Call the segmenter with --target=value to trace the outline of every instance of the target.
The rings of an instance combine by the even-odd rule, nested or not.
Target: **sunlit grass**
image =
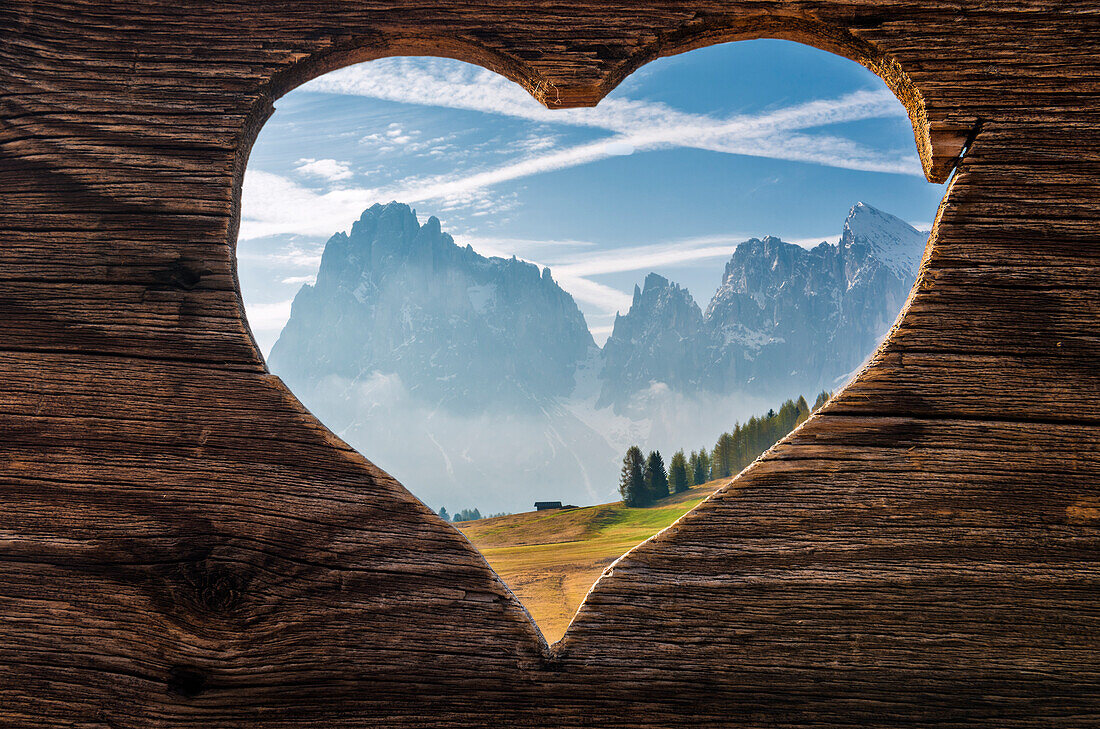
[[[655,507],[633,508],[614,503],[575,509],[524,513],[464,523],[458,525],[527,608],[549,642],[559,640],[591,586],[609,564],[630,549],[676,521],[729,479],[721,479],[693,488],[686,492],[668,497]]]

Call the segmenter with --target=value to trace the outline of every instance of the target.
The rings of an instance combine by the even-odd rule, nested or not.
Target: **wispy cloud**
[[[469,244],[481,254],[487,256],[510,257],[514,255],[521,259],[534,261],[535,259],[546,260],[551,263],[557,260],[556,255],[566,252],[600,247],[596,242],[572,239],[531,239],[508,237],[492,237],[455,233],[456,240],[460,240],[463,245]]]
[[[838,233],[832,235],[793,239],[784,241],[809,249],[811,249],[824,242],[836,245],[842,236]]]
[[[549,266],[557,282],[579,301],[587,303],[608,314],[626,311],[630,306],[631,294],[591,280],[595,277],[627,272],[658,271],[693,266],[703,261],[729,259],[738,244],[752,237],[749,233],[717,236],[700,236],[651,244],[590,251],[597,244],[584,241],[539,241],[461,236],[461,243],[468,243],[483,255],[515,256],[541,266]],[[811,248],[824,241],[836,244],[839,235],[791,240],[787,242]]]
[[[509,163],[467,175],[445,175],[405,180],[386,188],[347,188],[321,193],[274,174],[250,169],[245,178],[241,239],[291,232],[321,235],[346,228],[362,209],[375,202],[394,200],[411,203],[429,200],[461,201],[471,194],[509,181],[595,162],[606,158],[643,151],[679,147],[690,147],[720,152],[815,163],[844,168],[919,175],[919,164],[903,155],[891,157],[841,137],[795,133],[791,130],[865,118],[880,111],[881,94],[860,91],[832,101],[813,101],[755,116],[744,116],[722,121],[668,110],[678,123],[660,122],[647,127],[631,122],[631,130],[592,142],[541,152]]]
[[[548,124],[593,127],[633,138],[645,144],[667,144],[740,154],[770,156],[851,168],[921,175],[919,160],[910,152],[885,156],[847,140],[816,135],[787,137],[787,132],[864,119],[904,116],[905,111],[889,90],[861,90],[832,100],[819,100],[756,116],[739,116],[723,119],[681,111],[659,102],[612,97],[592,108],[552,110],[542,107],[519,86],[487,70],[440,59],[391,58],[344,68],[305,84],[303,90],[361,96],[409,104],[466,110],[512,117]],[[780,144],[747,144],[748,139],[769,137]]]
[[[687,148],[831,166],[838,168],[920,176],[922,168],[912,151],[882,151],[822,130],[832,125],[869,119],[904,116],[904,109],[888,91],[858,91],[835,98],[814,100],[758,113],[719,117],[682,111],[659,102],[612,97],[593,108],[550,111],[539,105],[521,87],[484,69],[443,60],[393,58],[345,68],[310,82],[302,90],[376,98],[396,102],[492,114],[535,122],[526,138],[498,150],[505,162],[469,172],[401,179],[370,188],[346,184],[355,175],[349,163],[333,159],[300,159],[291,177],[249,168],[245,176],[240,237],[243,241],[281,234],[295,234],[322,239],[349,226],[368,205],[395,200],[412,204],[429,201],[437,212],[461,208],[472,218],[480,211],[506,207],[508,194],[502,184],[619,156],[673,148]],[[589,241],[538,241],[455,236],[487,255],[513,255],[552,268],[558,282],[599,319],[629,308],[630,294],[592,279],[621,272],[659,270],[727,257],[747,234],[696,238],[605,250]],[[436,137],[396,122],[360,138],[361,143],[382,151],[412,155],[447,154],[451,158],[462,151],[453,136]],[[285,284],[308,283],[319,262],[322,245],[294,244],[267,252],[265,260],[282,268]],[[605,135],[600,139],[562,147],[555,127],[583,127]],[[290,312],[287,301],[248,316],[270,326]],[[837,236],[791,241],[808,247]],[[310,179],[329,183],[316,188]],[[369,179],[361,168],[360,179]]]
[[[625,312],[629,309],[631,302],[631,295],[613,287],[596,282],[582,276],[578,276],[558,271],[553,272],[554,277],[562,288],[577,300],[589,304],[608,315],[617,312]]]
[[[274,238],[260,241],[247,241],[237,247],[238,260],[252,266],[261,265],[289,275],[306,275],[293,272],[298,271],[314,272],[319,266],[325,245],[323,241],[305,241],[301,240],[283,241]]]
[[[553,265],[555,276],[568,277],[586,277],[633,271],[653,270],[694,264],[704,260],[728,258],[737,244],[750,236],[707,236],[645,245],[613,248],[591,253],[581,253]]]
[[[437,156],[449,153],[453,155],[456,151],[452,141],[456,135],[452,134],[425,138],[420,130],[410,129],[395,121],[380,131],[363,135],[359,139],[359,144],[369,148],[376,153],[387,154],[399,151],[403,154],[425,156]]]

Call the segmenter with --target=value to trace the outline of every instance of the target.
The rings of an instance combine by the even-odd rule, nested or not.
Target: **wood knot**
[[[169,591],[165,596],[171,601],[164,608],[183,618],[187,624],[210,626],[209,619],[214,618],[218,624],[223,619],[236,619],[244,604],[254,573],[248,557],[232,544],[228,543],[213,535],[195,535],[176,546],[175,556],[164,575]]]
[[[177,665],[169,669],[167,684],[167,693],[192,699],[202,693],[206,686],[208,676],[201,670],[193,666]]]
[[[198,285],[204,275],[210,272],[205,270],[196,270],[189,266],[183,260],[174,260],[163,269],[155,272],[153,276],[159,288],[179,289],[186,291],[191,291]]]
[[[208,613],[223,614],[232,613],[242,602],[247,579],[236,567],[220,562],[208,555],[197,560],[184,562],[181,568],[181,577],[196,608]]]

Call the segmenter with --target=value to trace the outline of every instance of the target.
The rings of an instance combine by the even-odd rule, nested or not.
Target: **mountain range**
[[[514,258],[485,257],[453,240],[432,216],[421,225],[410,206],[395,202],[366,209],[349,233],[336,233],[326,244],[315,284],[303,286],[293,301],[291,315],[269,357],[269,365],[325,423],[434,507],[527,510],[535,497],[592,504],[613,495],[621,452],[631,441],[663,448],[703,446],[753,408],[837,385],[862,362],[886,333],[911,289],[927,236],[900,220],[860,202],[851,209],[838,242],[807,249],[770,236],[737,244],[725,266],[722,283],[703,312],[687,290],[653,272],[635,290],[629,311],[616,317],[612,334],[602,348],[597,347],[573,298],[554,281],[551,270]]]
[[[832,387],[857,367],[880,341],[896,317],[913,284],[927,236],[901,220],[860,202],[850,210],[838,244],[821,243],[810,250],[770,236],[739,243],[725,267],[722,282],[703,313],[687,291],[651,272],[641,288],[636,287],[630,311],[617,317],[612,335],[605,345],[600,404],[627,408],[633,395],[650,383],[662,383],[681,391],[739,392],[749,390],[779,399]]]
[[[294,299],[291,315],[270,355],[271,368],[290,381],[301,382],[333,375],[353,380],[377,372],[398,374],[415,398],[452,410],[528,408],[573,393],[575,367],[596,346],[576,302],[551,279],[550,271],[517,259],[485,258],[468,246],[459,247],[433,216],[421,226],[409,206],[395,203],[371,207],[353,224],[350,234],[337,233],[325,245],[315,285],[304,286]]]

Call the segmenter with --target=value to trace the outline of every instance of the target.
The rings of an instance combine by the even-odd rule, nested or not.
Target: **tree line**
[[[485,518],[492,518],[510,515],[510,512],[504,512],[489,514],[483,517],[477,508],[464,509],[451,516],[445,507],[441,507],[438,514],[444,521],[461,522],[479,520]]]
[[[667,471],[661,453],[655,449],[646,456],[636,444],[629,447],[624,458],[620,478],[619,489],[624,505],[634,507],[649,506],[673,493],[679,493],[712,480],[729,477],[739,472],[801,423],[831,397],[831,392],[822,391],[817,397],[811,409],[804,396],[783,402],[778,411],[771,409],[763,416],[754,416],[744,423],[735,423],[733,430],[720,435],[713,449],[701,448],[686,456],[683,449],[677,451],[670,460]]]

